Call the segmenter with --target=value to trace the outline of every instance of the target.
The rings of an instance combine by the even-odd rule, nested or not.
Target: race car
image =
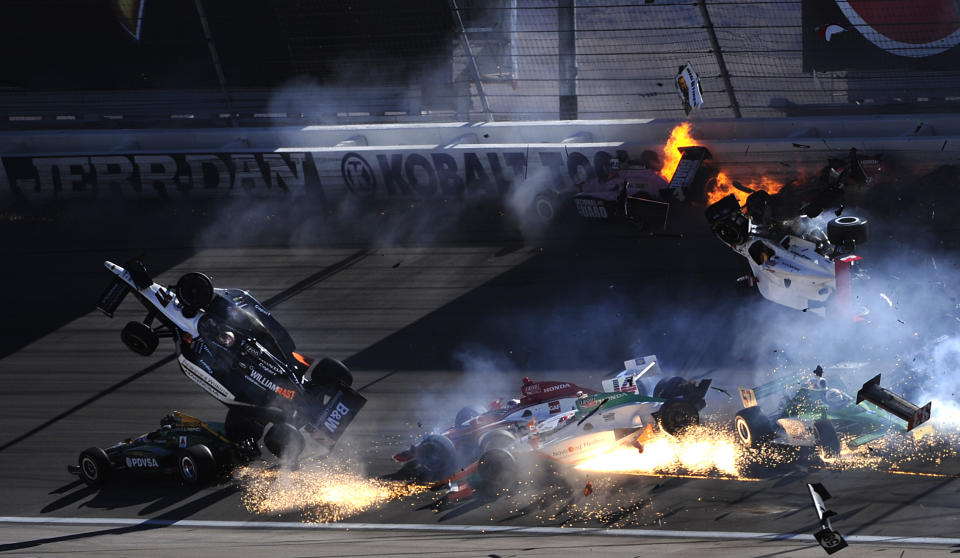
[[[115,277],[101,297],[97,307],[111,318],[128,293],[132,293],[148,310],[143,322],[131,321],[121,331],[121,340],[129,349],[144,356],[152,354],[162,337],[173,338],[182,372],[228,408],[225,425],[228,437],[234,440],[263,437],[263,443],[271,452],[283,460],[294,463],[310,441],[314,450],[329,452],[367,400],[351,388],[352,376],[343,364],[331,358],[312,360],[297,352],[291,337],[265,307],[248,292],[240,289],[215,289],[206,274],[193,272],[183,275],[174,287],[159,286],[150,277],[141,261],[135,259],[123,267],[108,261],[104,263]]]
[[[428,435],[408,449],[393,456],[394,460],[403,464],[405,470],[423,481],[439,481],[449,476],[462,467],[474,461],[486,449],[510,444],[525,433],[528,424],[532,421],[542,421],[573,409],[578,397],[583,394],[592,394],[596,391],[569,382],[555,381],[535,381],[523,378],[520,399],[500,400],[493,402],[487,410],[470,406],[462,408],[456,415],[453,426],[442,433]]]
[[[850,160],[837,168],[830,166],[825,174],[829,183],[795,212],[784,210],[781,200],[786,194],[769,194],[763,191],[751,191],[743,208],[735,195],[731,194],[709,206],[705,213],[714,235],[747,261],[751,273],[738,279],[740,286],[756,287],[763,297],[775,303],[822,316],[853,317],[851,288],[852,266],[862,259],[853,252],[868,241],[868,221],[854,216],[842,216],[844,186],[850,181],[862,181],[864,175],[855,150],[851,150]],[[824,208],[837,205],[837,217],[827,222],[825,232],[817,220]]]
[[[746,448],[757,448],[769,445],[799,448],[812,448],[828,458],[837,456],[841,451],[841,437],[846,438],[846,447],[853,449],[891,434],[906,434],[930,419],[931,403],[919,407],[879,386],[880,375],[865,383],[855,398],[838,388],[829,388],[820,366],[812,372],[801,372],[752,388],[739,388],[744,408],[737,412],[733,425],[738,440]],[[784,397],[775,413],[768,415],[758,406],[758,401],[775,394],[788,393],[794,387],[797,391],[791,396]],[[905,421],[906,425],[889,417],[887,412]]]
[[[227,438],[223,423],[207,422],[176,411],[160,419],[161,428],[132,439],[128,439],[107,448],[91,447],[80,453],[77,465],[68,465],[68,472],[79,476],[83,482],[92,487],[100,486],[111,480],[115,473],[122,471],[149,477],[176,474],[185,484],[196,485],[208,483],[233,466],[246,463],[260,456],[259,447],[250,438],[234,442]]]
[[[648,396],[638,386],[644,385],[635,378],[641,374],[628,370],[626,374],[633,378],[632,386],[619,391],[609,391],[578,397],[574,409],[541,422],[530,424],[526,433],[511,444],[486,449],[479,459],[448,479],[448,499],[458,500],[478,492],[486,497],[495,497],[503,490],[515,485],[525,471],[530,471],[541,461],[573,466],[622,446],[631,446],[642,452],[644,443],[663,432],[679,437],[687,428],[699,424],[699,411],[705,407],[704,398],[711,382],[708,378],[696,384],[686,381],[660,383],[660,397]]]

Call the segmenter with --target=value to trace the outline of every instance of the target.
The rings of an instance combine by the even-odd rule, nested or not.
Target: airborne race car
[[[99,300],[98,308],[111,317],[127,294],[132,293],[149,310],[144,322],[130,322],[123,328],[121,339],[128,348],[141,355],[149,355],[157,348],[160,336],[174,339],[182,372],[218,400],[228,406],[224,432],[230,440],[257,439],[264,434],[264,446],[283,460],[293,463],[306,447],[305,435],[322,449],[329,451],[364,404],[366,399],[350,388],[352,377],[348,369],[338,361],[327,358],[312,361],[297,352],[290,336],[262,304],[247,292],[239,289],[214,289],[209,278],[201,273],[187,273],[171,288],[154,283],[138,259],[127,264],[127,269],[110,262],[104,264],[116,276]],[[150,326],[155,318],[161,323],[158,327]]]
[[[851,315],[851,267],[861,258],[853,252],[868,239],[868,224],[866,220],[851,216],[840,216],[843,210],[844,186],[848,183],[864,183],[866,177],[855,149],[851,149],[848,162],[832,161],[822,175],[827,186],[799,209],[782,202],[784,195],[748,190],[736,183],[735,187],[750,192],[743,208],[733,193],[707,207],[706,216],[714,234],[748,262],[750,274],[737,280],[742,286],[756,287],[764,298],[785,306],[825,317],[829,314],[844,317]],[[814,221],[826,207],[837,206],[836,217],[827,223],[826,232]]]
[[[259,447],[250,439],[234,442],[226,438],[223,423],[206,423],[194,417],[175,411],[160,420],[161,428],[145,434],[135,439],[128,439],[105,449],[98,447],[88,448],[79,454],[78,465],[68,465],[68,472],[78,475],[83,482],[92,487],[101,486],[110,480],[117,471],[125,471],[150,477],[173,473],[178,474],[183,483],[194,485],[207,483],[231,466],[248,462],[260,456]]]
[[[749,389],[739,388],[744,408],[736,414],[733,425],[739,442],[745,447],[756,448],[767,445],[815,448],[828,457],[836,457],[842,450],[840,436],[847,438],[847,447],[853,449],[890,434],[906,434],[930,419],[931,403],[919,407],[879,386],[880,375],[865,383],[855,398],[839,389],[828,387],[822,368],[818,367],[813,373],[802,372]],[[757,401],[776,394],[781,394],[798,385],[795,395],[784,397],[775,415],[764,414]],[[908,422],[906,427],[886,414],[890,413]]]

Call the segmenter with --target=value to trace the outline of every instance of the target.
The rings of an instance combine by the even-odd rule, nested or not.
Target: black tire
[[[483,453],[478,463],[477,473],[481,481],[479,490],[484,497],[493,498],[497,496],[502,492],[516,483],[518,476],[518,468],[516,460],[511,453],[503,449],[493,448]]]
[[[352,374],[345,364],[338,360],[328,357],[324,357],[313,364],[308,371],[307,375],[310,382],[318,386],[327,386],[340,384],[348,387],[353,385],[353,378]]]
[[[685,379],[678,376],[667,378],[659,380],[653,389],[653,397],[665,399],[670,399],[682,397],[684,392],[683,387],[687,383]]]
[[[290,424],[281,422],[273,424],[264,436],[264,446],[279,459],[282,465],[287,466],[292,466],[296,464],[305,446],[305,442],[300,431]]]
[[[839,438],[835,429],[831,422],[827,419],[820,419],[815,421],[814,425],[817,437],[817,447],[822,451],[825,456],[832,458],[839,456],[841,449]]]
[[[214,295],[214,289],[211,281],[209,277],[201,273],[192,272],[183,275],[178,281],[176,285],[176,291],[179,301],[186,307],[193,309],[200,309],[204,308],[212,302]]]
[[[425,481],[434,482],[447,478],[457,470],[457,451],[452,441],[444,435],[431,435],[424,438],[415,448],[415,457],[420,477]]]
[[[126,324],[121,332],[121,339],[124,345],[134,352],[143,356],[148,356],[154,352],[159,343],[159,338],[151,327],[141,322],[131,321]]]
[[[532,207],[532,211],[543,225],[550,225],[556,220],[558,212],[558,205],[556,196],[544,192],[537,195],[534,199]]]
[[[830,220],[827,225],[827,233],[831,243],[837,245],[842,245],[850,241],[854,243],[858,246],[866,243],[868,239],[869,228],[867,220],[852,216],[843,216]]]
[[[90,487],[96,487],[101,486],[109,480],[112,475],[113,467],[107,455],[104,450],[98,447],[92,447],[81,452],[78,458],[79,474],[81,480]]]
[[[459,427],[465,422],[484,413],[484,409],[480,407],[471,405],[462,408],[456,413],[454,426]]]
[[[741,410],[736,414],[733,426],[739,442],[745,447],[754,448],[760,447],[774,438],[775,434],[773,427],[769,419],[758,406],[753,406]]]
[[[685,400],[673,400],[663,404],[658,413],[661,428],[673,436],[678,436],[683,433],[686,429],[700,424],[699,412],[694,404]]]
[[[251,439],[255,441],[259,440],[263,434],[265,427],[265,421],[248,410],[241,407],[229,407],[224,423],[226,437],[233,442],[240,442],[244,440]]]
[[[177,457],[177,467],[182,481],[189,485],[202,485],[210,482],[217,476],[217,462],[210,448],[203,444],[197,444],[180,451]]]
[[[516,437],[510,432],[504,429],[493,430],[482,435],[478,440],[478,444],[482,454],[491,449],[503,449],[512,446],[516,441]]]

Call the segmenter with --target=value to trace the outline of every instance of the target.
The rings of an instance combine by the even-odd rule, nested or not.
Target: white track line
[[[0,524],[62,524],[69,525],[144,526],[167,527],[270,529],[300,529],[315,530],[426,531],[489,534],[592,535],[671,538],[783,540],[815,542],[814,536],[807,534],[742,532],[732,531],[703,531],[636,529],[618,529],[563,527],[525,527],[465,525],[415,524],[346,523],[296,523],[292,522],[171,520],[124,518],[85,518],[0,516]],[[849,542],[870,543],[954,545],[960,544],[960,538],[879,536],[851,535],[844,538]]]

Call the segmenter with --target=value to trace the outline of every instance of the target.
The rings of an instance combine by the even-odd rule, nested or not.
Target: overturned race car
[[[352,376],[343,364],[331,358],[312,360],[298,353],[289,334],[260,302],[244,290],[214,288],[209,278],[201,273],[186,273],[172,288],[156,284],[138,259],[122,267],[109,261],[104,263],[115,277],[101,297],[97,307],[111,318],[128,293],[132,293],[148,310],[143,322],[131,321],[122,330],[121,339],[129,349],[144,356],[152,354],[162,337],[173,338],[181,371],[228,408],[225,424],[226,434],[230,440],[261,439],[269,451],[293,464],[311,441],[313,449],[329,452],[367,400],[351,388]]]

